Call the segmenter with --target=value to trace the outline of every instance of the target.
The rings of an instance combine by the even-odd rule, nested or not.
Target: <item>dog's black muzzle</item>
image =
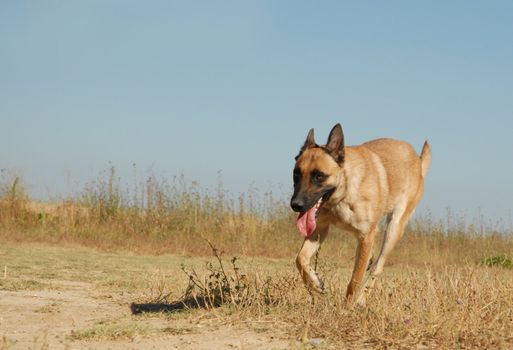
[[[295,191],[291,199],[290,205],[293,211],[300,213],[306,212],[310,209],[315,205],[316,205],[320,198],[322,198],[321,205],[327,201],[336,188],[330,187],[319,192],[313,193],[306,193],[299,191]]]

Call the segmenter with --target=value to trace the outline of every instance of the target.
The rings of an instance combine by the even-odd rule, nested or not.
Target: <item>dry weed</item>
[[[444,347],[473,348],[507,348],[513,345],[513,292],[513,277],[507,269],[483,267],[477,264],[460,267],[456,266],[434,268],[427,265],[422,268],[406,267],[391,269],[377,283],[365,307],[345,308],[345,287],[350,271],[333,265],[321,264],[320,269],[325,278],[327,293],[321,296],[309,295],[294,270],[279,274],[268,271],[241,271],[235,258],[225,262],[216,248],[211,245],[215,260],[209,262],[201,272],[183,267],[189,281],[184,297],[175,303],[182,303],[184,308],[203,308],[208,309],[224,307],[234,322],[250,322],[257,319],[289,330],[292,324],[297,338],[304,340],[319,339],[336,344],[349,344],[354,347],[401,348],[423,347],[434,348]]]
[[[355,250],[354,240],[334,229],[322,246],[320,271],[327,288],[327,295],[311,297],[302,284],[294,268],[278,273],[272,269],[242,269],[237,258],[226,261],[218,248],[222,246],[225,254],[241,257],[253,256],[284,257],[292,261],[302,242],[294,227],[294,218],[284,203],[274,200],[271,193],[264,195],[263,206],[257,203],[253,194],[241,195],[237,202],[230,200],[221,186],[214,195],[195,184],[187,184],[182,177],[169,184],[151,177],[132,193],[121,190],[113,167],[106,178],[90,183],[82,194],[61,203],[36,205],[27,198],[19,179],[1,188],[3,195],[0,200],[0,238],[5,241],[33,241],[60,244],[80,244],[108,250],[125,250],[155,254],[169,253],[207,256],[213,251],[215,259],[206,265],[203,271],[184,266],[188,279],[183,298],[175,302],[169,300],[177,293],[164,281],[149,285],[146,299],[141,303],[132,305],[132,313],[172,311],[201,307],[210,310],[221,307],[234,322],[258,320],[281,327],[300,338],[318,338],[352,347],[399,348],[425,347],[434,348],[513,348],[513,275],[511,271],[513,248],[511,228],[499,230],[494,226],[480,222],[468,224],[449,215],[446,224],[427,217],[415,219],[389,260],[383,276],[379,279],[364,308],[345,309],[344,294]],[[147,331],[138,329],[112,328],[101,325],[83,337],[130,337]],[[139,288],[127,281],[105,279],[103,283],[113,283],[120,288]],[[10,285],[8,280],[0,280],[0,286],[8,289],[33,288],[30,284]],[[200,244],[204,238],[212,243]]]

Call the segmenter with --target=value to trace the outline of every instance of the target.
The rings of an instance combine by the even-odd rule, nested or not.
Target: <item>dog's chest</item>
[[[365,233],[369,230],[369,225],[368,220],[365,220],[352,205],[344,202],[340,202],[335,206],[330,209],[331,213],[334,220],[333,224],[342,229],[353,232]]]
[[[354,223],[355,215],[354,208],[349,204],[341,202],[329,209],[331,218],[331,223],[340,228],[344,230],[351,229],[349,228],[354,228]]]
[[[338,219],[346,223],[350,223],[352,220],[355,214],[354,212],[354,208],[348,204],[343,202],[341,202],[334,206],[331,210],[333,215]]]

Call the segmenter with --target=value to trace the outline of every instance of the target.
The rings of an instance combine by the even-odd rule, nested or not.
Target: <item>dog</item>
[[[292,210],[298,213],[296,224],[299,231],[305,238],[296,260],[297,267],[304,282],[308,289],[320,293],[324,293],[324,285],[310,264],[312,258],[317,252],[327,235],[331,224],[354,235],[358,241],[355,262],[351,279],[346,292],[346,302],[350,305],[355,304],[364,305],[366,296],[371,289],[376,277],[381,274],[387,257],[402,236],[406,225],[423,194],[424,180],[431,161],[431,150],[427,140],[424,144],[419,157],[411,145],[405,142],[386,138],[373,140],[358,146],[345,147],[343,130],[340,124],[336,124],[332,129],[325,145],[317,145],[314,139],[314,130],[310,129],[305,142],[297,156],[293,173],[294,191],[290,203]],[[387,225],[379,254],[376,260],[372,259],[373,245],[377,235],[379,224],[384,217]]]

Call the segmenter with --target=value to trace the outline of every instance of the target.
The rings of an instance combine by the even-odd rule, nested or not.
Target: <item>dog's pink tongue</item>
[[[315,230],[316,226],[316,218],[317,206],[314,206],[306,212],[298,214],[297,221],[296,223],[299,231],[303,236],[307,237],[312,234]]]

